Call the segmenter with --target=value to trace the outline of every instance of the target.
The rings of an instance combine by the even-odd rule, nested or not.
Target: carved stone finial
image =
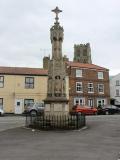
[[[61,12],[63,11],[61,10],[57,7],[53,10],[51,11],[54,12],[56,15],[55,19],[56,21],[57,24],[59,19],[58,14]]]

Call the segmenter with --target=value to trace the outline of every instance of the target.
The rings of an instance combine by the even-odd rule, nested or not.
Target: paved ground
[[[0,160],[118,160],[118,154],[120,151],[120,115],[108,116],[110,115],[106,116],[91,116],[87,117],[87,124],[88,128],[84,130],[78,131],[55,131],[57,132],[49,131],[50,132],[44,131],[36,131],[34,132],[30,129],[26,129],[22,127],[7,130],[3,131],[0,132]],[[1,122],[1,118],[0,116],[0,120]],[[23,120],[21,120],[22,122],[23,124]]]
[[[22,126],[24,126],[25,122],[25,117],[21,116],[3,116],[5,117],[0,117],[0,131],[4,131],[5,130],[14,128]]]

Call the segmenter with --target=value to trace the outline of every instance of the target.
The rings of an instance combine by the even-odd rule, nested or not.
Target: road
[[[120,148],[120,115],[104,115],[102,116],[88,116],[87,119],[87,127],[88,128],[77,131],[36,131],[38,130],[32,131],[31,129],[27,129],[22,127],[6,130],[0,132],[0,159],[3,160],[23,160],[21,159],[28,160],[64,160],[118,160],[120,155],[119,156]],[[23,125],[23,120],[21,120],[21,124]],[[21,125],[16,125],[19,126]]]
[[[21,116],[3,116],[5,117],[0,117],[0,131],[2,131],[14,128],[22,126],[24,126],[25,122],[25,117]]]

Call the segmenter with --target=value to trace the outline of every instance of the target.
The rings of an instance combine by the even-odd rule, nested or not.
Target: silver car
[[[4,114],[3,106],[2,108],[0,105],[0,116],[3,116]]]
[[[25,106],[24,114],[25,113],[32,115],[43,115],[44,113],[44,109],[45,107],[43,102],[38,102],[34,103],[30,103]]]

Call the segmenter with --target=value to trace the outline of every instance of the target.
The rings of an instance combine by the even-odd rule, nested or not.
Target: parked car
[[[102,114],[106,115],[113,114],[119,114],[120,112],[120,108],[116,106],[112,105],[107,105],[103,106],[99,106],[98,109],[98,114]]]
[[[3,111],[2,107],[0,107],[0,116],[3,116],[4,114],[4,109]]]
[[[78,114],[91,115],[96,115],[97,113],[97,109],[94,107],[84,106],[76,105],[74,106],[73,107],[71,113],[72,114]]]
[[[44,113],[44,109],[45,107],[43,102],[38,102],[34,103],[30,103],[25,106],[24,114],[25,112],[25,114],[36,115],[43,115]]]

